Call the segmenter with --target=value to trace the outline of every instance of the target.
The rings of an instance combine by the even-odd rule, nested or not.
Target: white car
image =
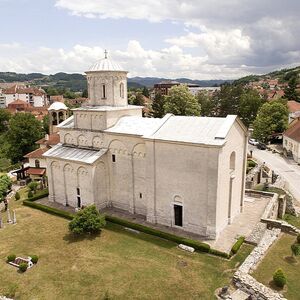
[[[255,146],[259,144],[259,142],[254,139],[249,139],[249,144],[254,145]]]

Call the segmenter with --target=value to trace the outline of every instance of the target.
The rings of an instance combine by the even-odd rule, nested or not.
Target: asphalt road
[[[267,150],[260,150],[253,146],[249,144],[248,149],[253,151],[253,157],[261,162],[265,162],[265,163],[270,169],[274,170],[276,174],[280,175],[285,182],[285,188],[290,191],[291,194],[300,202],[300,167],[291,159],[287,159],[279,155]]]

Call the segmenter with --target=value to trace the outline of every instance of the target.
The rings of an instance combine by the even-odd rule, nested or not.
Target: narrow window
[[[77,196],[77,207],[80,208],[81,206],[81,197],[79,196]]]
[[[80,195],[80,188],[77,188],[77,195]]]
[[[112,154],[112,162],[116,162],[116,158],[115,154]]]
[[[120,97],[123,98],[124,98],[124,84],[122,83],[120,83]]]
[[[36,168],[40,168],[40,161],[39,160],[35,160],[35,166]]]
[[[106,87],[103,83],[102,88],[102,98],[106,98]]]
[[[143,196],[141,192],[139,195],[139,197],[142,199]]]
[[[182,228],[183,221],[182,223],[183,217],[183,207],[180,205],[174,205],[174,217],[175,225],[177,226],[181,226]]]

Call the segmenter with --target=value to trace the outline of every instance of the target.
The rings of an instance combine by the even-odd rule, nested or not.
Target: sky
[[[251,74],[262,74],[278,69],[300,65],[300,0],[294,0],[149,0],[145,1],[137,0],[126,1],[118,0],[0,0],[1,23],[0,40],[0,71],[8,71],[22,73],[36,72],[51,74],[58,72],[83,73],[96,61],[104,57],[104,49],[107,49],[110,58],[118,62],[129,72],[129,76],[179,78],[183,77],[202,80],[211,79],[234,79]]]

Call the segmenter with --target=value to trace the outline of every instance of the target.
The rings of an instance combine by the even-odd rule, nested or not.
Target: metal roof
[[[71,161],[84,163],[88,164],[92,164],[107,152],[107,149],[95,150],[86,149],[63,146],[62,144],[58,144],[43,154],[44,157],[51,158],[57,158]]]
[[[125,71],[118,63],[106,57],[96,62],[89,68],[87,72],[106,71]]]

